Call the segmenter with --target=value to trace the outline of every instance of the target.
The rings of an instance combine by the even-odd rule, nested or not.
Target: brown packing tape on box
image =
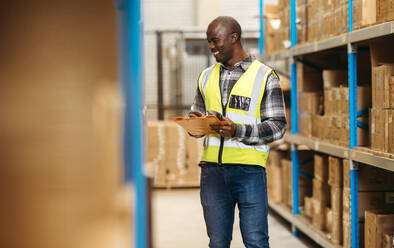
[[[394,210],[389,211],[377,210],[373,210],[371,211],[366,211],[365,216],[365,243],[367,247],[372,248],[378,248],[383,247],[383,232],[390,232],[394,231]]]

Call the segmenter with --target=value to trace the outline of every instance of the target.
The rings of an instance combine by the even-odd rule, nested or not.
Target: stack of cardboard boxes
[[[371,120],[371,148],[383,152],[394,153],[394,124],[393,120],[394,116],[394,64],[384,64],[376,64],[372,69],[372,108],[370,112]]]
[[[350,183],[350,164],[349,160],[339,158],[316,153],[314,154],[314,160],[313,197],[304,196],[304,214],[310,220],[315,227],[324,233],[331,242],[337,245],[341,245],[345,248],[351,248],[351,228]],[[380,242],[390,243],[390,236],[394,231],[393,227],[394,203],[393,199],[394,193],[394,184],[393,180],[394,172],[385,171],[385,170],[365,165],[360,165],[359,169],[358,194],[358,206],[360,247],[364,247],[364,223],[365,223],[365,242],[375,242],[375,236],[371,237],[369,229],[380,230],[379,235]],[[375,226],[371,226],[366,218],[368,211],[380,218],[380,224],[373,222]],[[365,246],[366,247],[383,247],[379,245],[377,246]]]
[[[366,215],[367,211],[384,210],[380,213],[393,213],[394,205],[393,197],[394,195],[394,183],[392,179],[394,175],[393,172],[366,165],[360,165],[358,172],[358,205],[359,227],[360,248],[364,242],[364,237],[365,235],[366,245],[369,238],[369,232],[366,231],[369,226],[367,228],[367,222]],[[350,180],[350,164],[348,160],[343,160],[343,236],[343,247],[350,247],[351,240],[350,223]],[[365,245],[365,247],[374,247]],[[383,236],[379,238],[382,240]],[[365,233],[364,230],[364,224],[365,226]]]
[[[288,157],[288,151],[283,151],[276,149],[275,150],[271,150],[267,161],[266,171],[267,173],[267,182],[268,198],[270,202],[275,203],[281,203],[282,201],[283,190],[282,187],[284,186],[282,180],[282,171],[281,160],[284,158]]]
[[[308,150],[299,150],[299,159],[301,163],[299,169],[301,173],[298,178],[299,199],[298,199],[300,207],[304,206],[304,202],[305,196],[312,196],[312,189],[313,167],[313,153]],[[292,160],[285,158],[281,160],[282,178],[282,202],[291,208],[293,205],[293,197],[292,192],[293,187],[292,172]]]
[[[308,42],[320,40],[335,35],[347,32],[347,9],[348,5],[346,0],[325,1],[319,0],[312,0],[308,1],[307,20],[307,32]]]
[[[329,170],[328,177],[328,183],[330,186],[330,199],[332,215],[332,225],[330,229],[331,233],[331,239],[333,243],[337,244],[341,244],[343,240],[342,229],[342,193],[343,177],[342,160],[336,157],[328,156],[328,166]]]
[[[147,124],[147,138],[146,142],[147,146],[147,164],[148,170],[153,178],[153,185],[157,187],[184,187],[199,186],[200,170],[198,164],[201,158],[203,147],[203,138],[198,138],[190,137],[184,130],[184,129],[175,123],[170,121],[149,121]]]
[[[317,0],[297,0],[297,31],[298,43],[311,42],[317,41],[348,32],[348,0],[333,0],[329,1]],[[266,54],[270,54],[290,47],[290,10],[289,1],[280,0],[278,5],[265,5],[265,17],[267,21],[265,25],[266,35]],[[352,0],[353,16],[352,25],[354,29],[361,28],[375,24],[394,20],[394,4],[392,0]]]
[[[280,0],[279,1],[278,5],[264,5],[265,31],[265,54],[270,54],[290,47],[290,1]],[[308,5],[306,0],[297,1],[297,37],[298,43],[303,43],[307,41],[307,9]]]
[[[339,145],[349,146],[350,133],[349,128],[349,89],[347,86],[347,70],[325,70],[321,73],[304,65],[298,64],[300,88],[299,97],[299,122],[300,132],[306,136],[310,137],[314,137],[327,142]],[[371,104],[371,95],[369,86],[357,86],[357,110],[367,110]],[[369,145],[368,130],[358,127],[358,145]],[[361,116],[358,120],[368,125],[368,116]],[[322,88],[323,84],[324,90]]]
[[[329,221],[331,222],[330,218],[326,218],[329,212],[327,208],[329,205],[329,188],[327,183],[328,175],[328,157],[324,155],[314,154],[314,172],[313,187],[312,198],[305,198],[305,202],[311,202],[311,206],[306,208],[306,215],[311,217],[313,225],[317,228],[322,231],[329,231],[330,227]]]
[[[267,175],[268,198],[270,203],[283,204],[290,208],[292,207],[293,203],[292,191],[293,187],[292,182],[292,162],[291,162],[289,150],[280,150],[276,149],[270,151],[270,153],[266,169]],[[303,174],[299,176],[299,203],[300,207],[311,202],[304,202],[304,199],[310,197],[312,193],[311,189],[312,187],[313,163],[311,158],[314,154],[308,150],[303,150],[299,152],[299,157],[300,161],[304,161],[304,163],[300,168]]]

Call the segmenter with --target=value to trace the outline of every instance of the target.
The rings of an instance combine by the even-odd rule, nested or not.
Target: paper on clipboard
[[[188,118],[180,117],[175,117],[174,120],[176,123],[182,127],[188,132],[194,135],[199,135],[212,134],[216,133],[215,131],[211,130],[210,125],[223,125],[222,121],[219,120],[216,116],[212,115],[207,115],[209,116],[197,117]]]

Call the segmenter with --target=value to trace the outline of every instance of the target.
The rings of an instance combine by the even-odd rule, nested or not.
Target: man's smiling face
[[[225,64],[233,57],[233,52],[234,36],[228,31],[226,27],[218,23],[214,23],[209,26],[206,33],[209,46],[209,49],[215,57],[217,62]]]

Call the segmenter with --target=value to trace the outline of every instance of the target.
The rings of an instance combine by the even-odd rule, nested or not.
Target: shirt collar
[[[239,67],[244,71],[246,71],[255,59],[256,59],[254,55],[251,54],[243,60],[239,62],[237,62],[234,66],[234,68]],[[222,64],[220,64],[223,69],[230,70],[227,68]]]

